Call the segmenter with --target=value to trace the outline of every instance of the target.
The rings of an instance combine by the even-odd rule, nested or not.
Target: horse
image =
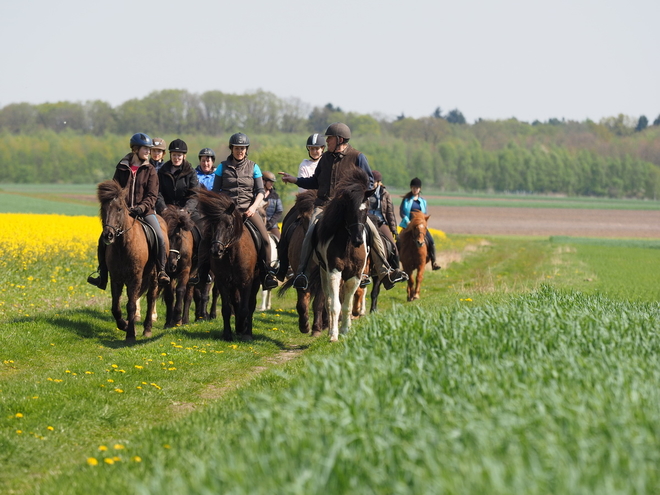
[[[158,293],[157,275],[155,262],[150,255],[150,251],[146,235],[140,222],[129,215],[129,210],[126,200],[127,191],[112,179],[97,184],[97,196],[101,206],[100,215],[103,226],[102,241],[106,244],[105,255],[111,282],[112,304],[112,312],[118,328],[126,332],[126,341],[135,341],[135,316],[137,301],[142,294],[147,293],[147,305],[143,335],[149,338],[152,334],[152,316]],[[125,285],[128,301],[126,305],[127,320],[123,319],[120,300]],[[162,218],[158,217],[162,231],[166,232],[166,226]],[[169,250],[169,241],[165,237],[165,247]]]
[[[166,269],[172,281],[164,287],[163,298],[166,305],[166,316],[164,328],[168,328],[189,323],[189,311],[193,295],[194,286],[188,284],[193,268],[193,256],[197,247],[195,244],[193,235],[194,223],[187,211],[180,209],[174,205],[169,205],[162,213],[163,218],[166,222],[170,248],[167,260]]]
[[[228,195],[205,190],[200,190],[197,194],[199,211],[203,214],[205,225],[203,236],[210,245],[210,266],[215,278],[215,287],[219,288],[222,305],[221,311],[224,323],[223,338],[228,341],[233,340],[231,324],[232,310],[235,316],[236,336],[242,340],[252,340],[252,320],[256,305],[257,294],[261,285],[260,268],[257,248],[250,232],[244,225],[243,217],[233,201]]]
[[[312,307],[313,319],[311,330],[313,337],[319,336],[328,325],[327,311],[325,309],[323,294],[321,285],[312,278],[307,289],[297,289],[297,299],[296,308],[298,315],[298,324],[300,332],[306,334],[310,332],[309,313],[310,302]],[[293,208],[298,212],[299,220],[290,226],[282,227],[287,229],[281,234],[288,239],[288,254],[289,264],[293,267],[298,267],[300,260],[302,244],[314,209],[314,202],[317,197],[316,191],[310,190],[298,194]],[[289,279],[281,288],[278,294],[282,296],[293,285],[293,279]]]
[[[405,229],[400,232],[398,244],[401,262],[403,270],[408,274],[407,297],[407,301],[412,301],[420,298],[421,285],[428,256],[425,238],[427,230],[427,223],[430,216],[418,211],[412,213],[410,222]],[[413,273],[416,269],[417,272],[415,281],[413,281]]]
[[[321,279],[328,313],[330,342],[338,341],[340,311],[342,319],[341,333],[345,334],[350,330],[352,302],[354,294],[359,285],[369,252],[366,227],[368,207],[366,199],[376,191],[368,189],[368,178],[364,171],[356,167],[348,172],[335,189],[334,197],[327,204],[315,230],[317,242],[315,252],[320,268]]]

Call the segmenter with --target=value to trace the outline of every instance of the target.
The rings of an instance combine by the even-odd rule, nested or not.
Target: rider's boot
[[[97,287],[102,290],[106,289],[108,281],[108,271],[107,267],[103,266],[99,266],[96,272],[94,272],[87,278],[87,282]],[[98,274],[98,277],[93,275]]]
[[[276,277],[277,272],[279,267],[279,262],[275,261],[268,266],[266,270],[266,274],[263,281],[262,285],[264,290],[271,290],[278,287],[278,281]]]
[[[165,285],[169,284],[171,280],[169,276],[165,270],[166,258],[166,254],[164,249],[159,251],[159,255],[156,263],[157,267],[158,274],[157,276],[159,285]]]
[[[408,281],[408,275],[404,271],[397,269],[392,269],[382,278],[382,283],[386,290],[389,290],[393,288],[395,284],[404,281]]]

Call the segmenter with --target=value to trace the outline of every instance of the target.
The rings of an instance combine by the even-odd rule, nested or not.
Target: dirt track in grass
[[[628,210],[562,209],[500,207],[448,206],[429,206],[428,210],[430,215],[429,226],[451,234],[548,236],[561,235],[580,237],[626,238],[660,239],[660,211]]]

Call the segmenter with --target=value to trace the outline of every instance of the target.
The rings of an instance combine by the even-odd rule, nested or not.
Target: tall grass
[[[127,445],[127,455],[140,457],[141,462],[122,462],[107,466],[96,452],[88,453],[102,461],[99,466],[81,466],[76,472],[42,488],[44,493],[87,493],[111,488],[120,493],[650,493],[659,488],[660,424],[660,308],[657,304],[618,302],[600,296],[558,291],[546,286],[532,293],[511,298],[505,303],[474,306],[468,300],[436,312],[408,306],[366,320],[337,354],[305,360],[303,373],[294,369],[270,376],[279,386],[259,386],[193,415],[184,422],[147,431]]]

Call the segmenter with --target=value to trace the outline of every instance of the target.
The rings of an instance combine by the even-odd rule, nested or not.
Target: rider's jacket
[[[257,194],[264,192],[262,174],[258,165],[254,162],[246,158],[237,163],[233,159],[231,154],[227,159],[219,164],[215,172],[215,178],[212,190],[216,192],[223,192],[229,195],[233,199],[240,211],[244,212],[251,206]]]
[[[140,207],[142,216],[153,214],[158,196],[158,179],[155,168],[147,160],[140,164],[136,172],[133,173],[130,166],[134,153],[128,153],[117,165],[113,179],[123,187],[128,190],[126,201],[129,207]]]
[[[369,187],[373,187],[373,175],[367,161],[364,155],[349,144],[343,152],[332,152],[326,151],[322,156],[319,161],[313,176],[309,178],[297,177],[297,185],[305,189],[317,189],[318,196],[315,202],[315,206],[323,207],[334,195],[334,191],[336,186],[351,168],[356,166],[362,169],[366,172],[370,182]]]
[[[196,211],[197,203],[195,195],[199,187],[197,175],[189,162],[185,159],[183,163],[180,167],[175,167],[171,161],[166,162],[158,171],[159,189],[159,194],[156,209],[159,214],[165,209],[167,205],[175,205],[190,212]]]

